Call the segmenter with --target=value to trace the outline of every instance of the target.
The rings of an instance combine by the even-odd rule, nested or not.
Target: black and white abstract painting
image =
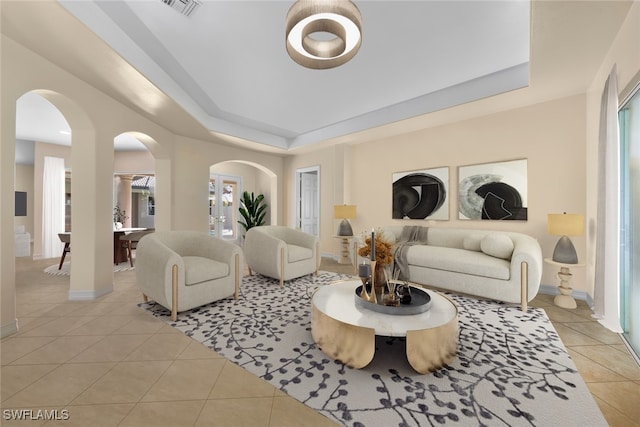
[[[444,167],[437,168],[393,173],[392,178],[393,183],[392,190],[393,203],[392,214],[392,219],[424,219],[449,220],[449,210],[447,197],[449,190],[449,167]]]
[[[459,182],[458,186],[459,200],[459,219],[482,220],[527,220],[527,159],[482,164],[459,167]]]

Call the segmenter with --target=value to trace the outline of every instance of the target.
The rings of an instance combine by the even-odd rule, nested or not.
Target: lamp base
[[[578,264],[578,259],[576,251],[574,246],[568,236],[562,236],[557,243],[554,250],[552,258],[555,262],[566,264]]]
[[[347,219],[343,219],[340,224],[337,233],[338,236],[353,236],[353,231],[351,225]]]

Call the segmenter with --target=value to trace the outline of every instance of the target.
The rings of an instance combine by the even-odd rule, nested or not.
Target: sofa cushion
[[[225,263],[198,256],[184,256],[183,260],[185,268],[185,286],[193,285],[207,281],[218,279],[229,275],[229,265]]]
[[[416,245],[409,248],[407,254],[407,260],[410,265],[418,266],[467,274],[491,278],[506,280],[510,280],[510,262],[508,261],[487,255],[482,252],[478,252],[455,248],[439,247],[424,245]]]
[[[490,233],[483,238],[481,242],[481,248],[482,252],[488,255],[506,260],[510,259],[513,252],[514,246],[513,241],[506,234],[498,233]]]
[[[312,258],[313,254],[312,249],[304,247],[291,244],[288,244],[288,262],[291,263],[308,259]]]
[[[478,234],[467,235],[463,240],[463,249],[479,252],[481,251],[481,243],[483,236]]]

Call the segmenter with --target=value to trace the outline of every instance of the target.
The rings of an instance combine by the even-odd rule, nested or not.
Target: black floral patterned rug
[[[240,298],[223,300],[180,314],[177,322],[171,322],[169,311],[154,303],[140,304],[156,316],[339,424],[346,426],[421,426],[458,424],[464,426],[599,426],[607,424],[543,309],[531,308],[524,314],[517,306],[447,294],[459,305],[459,343],[457,356],[451,365],[426,375],[416,373],[407,362],[404,339],[378,337],[373,361],[363,369],[352,369],[328,357],[317,348],[310,333],[310,299],[314,289],[345,277],[322,271],[318,276],[307,276],[286,282],[283,291],[276,280],[257,275],[243,278]]]

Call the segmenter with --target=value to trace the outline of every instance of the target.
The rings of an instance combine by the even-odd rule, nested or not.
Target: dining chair
[[[127,251],[127,255],[129,259],[131,267],[134,266],[132,254],[133,250],[137,249],[137,245],[141,238],[148,234],[153,233],[156,229],[147,229],[140,231],[135,231],[120,237],[120,240]]]
[[[58,270],[61,270],[65,258],[67,253],[71,251],[70,246],[71,233],[58,233],[58,236],[61,242],[65,244],[63,250]]]

